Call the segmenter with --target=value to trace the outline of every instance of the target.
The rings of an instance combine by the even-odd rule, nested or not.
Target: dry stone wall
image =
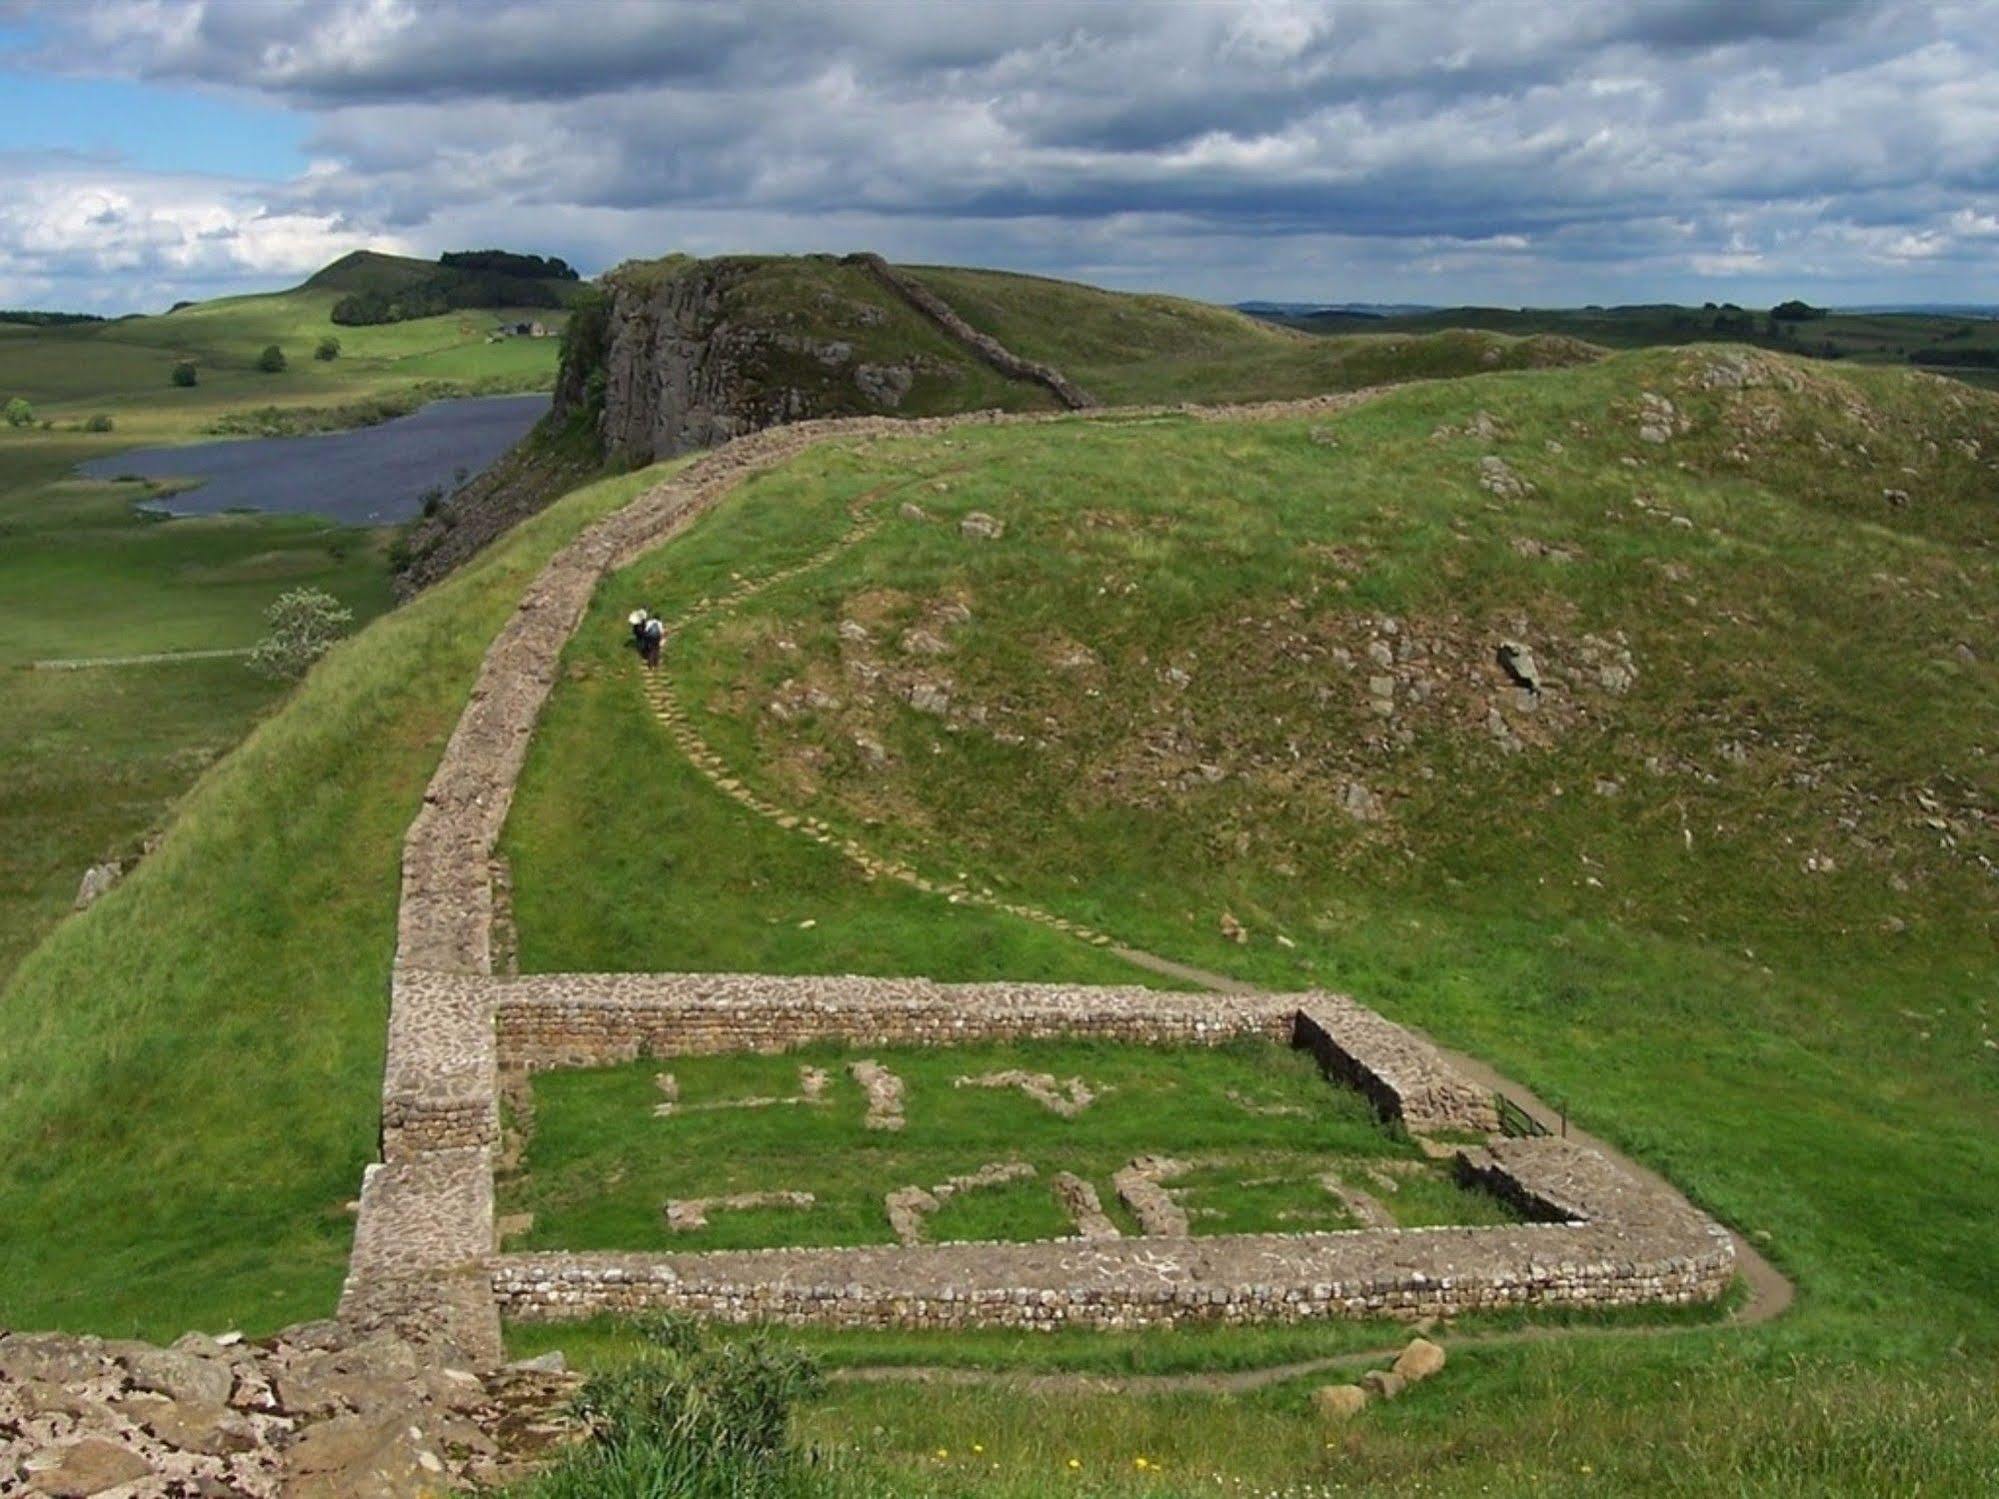
[[[1587,1211],[1575,1220],[1497,1228],[1368,1229],[1331,1233],[890,1246],[837,1249],[785,1249],[676,1255],[524,1254],[498,1256],[493,1263],[494,1292],[506,1315],[527,1319],[564,1319],[647,1310],[681,1310],[719,1321],[935,1329],[983,1327],[1128,1329],[1206,1323],[1290,1322],[1337,1317],[1426,1317],[1521,1306],[1591,1307],[1709,1301],[1723,1294],[1733,1274],[1733,1253],[1725,1232],[1671,1194],[1635,1180],[1584,1148],[1556,1138],[1496,1142],[1488,1152],[1467,1152],[1464,1170],[1513,1177],[1528,1194],[1546,1189]]]
[[[921,283],[895,269],[878,254],[864,253],[848,257],[848,263],[859,266],[938,326],[947,335],[1008,378],[1031,381],[1047,388],[1067,409],[1078,410],[1099,406],[1098,401],[1054,367],[1018,356],[994,338],[972,327],[942,298]]]
[[[773,1052],[819,1042],[865,1045],[950,1045],[992,1041],[1080,1037],[1148,1044],[1215,1044],[1244,1035],[1290,1041],[1298,1008],[1296,996],[1179,994],[1140,988],[988,983],[940,984],[928,980],[830,976],[784,977],[732,974],[562,974],[518,977],[490,986],[503,1066],[530,1070],[610,1064],[644,1057],[743,1051]]]
[[[1374,1012],[1341,995],[1315,994],[1305,997],[1298,1010],[1294,1043],[1312,1052],[1326,1071],[1367,1094],[1384,1116],[1403,1122],[1414,1133],[1464,1132],[1484,1135],[1497,1133],[1501,1126],[1496,1103],[1491,1093],[1468,1082],[1445,1065],[1430,1046]]]

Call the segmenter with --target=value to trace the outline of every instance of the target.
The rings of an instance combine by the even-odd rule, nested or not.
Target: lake
[[[476,475],[521,439],[550,407],[548,394],[437,401],[407,416],[367,427],[336,433],[226,441],[130,450],[83,464],[78,471],[91,477],[199,478],[200,485],[152,503],[171,515],[205,515],[240,509],[310,513],[348,524],[377,525],[406,521],[419,513],[423,493],[434,486],[452,489],[458,468]]]

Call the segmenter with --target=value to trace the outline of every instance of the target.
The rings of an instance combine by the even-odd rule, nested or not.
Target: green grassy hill
[[[1726,350],[1659,351],[1416,385],[1317,421],[1077,420],[813,449],[606,585],[565,661],[507,829],[524,968],[744,968],[1134,979],[1111,956],[1032,923],[874,878],[719,795],[656,726],[622,635],[634,601],[668,615],[827,549],[869,514],[882,524],[820,565],[678,631],[667,676],[698,730],[746,784],[941,879],[1061,913],[1156,952],[1274,986],[1338,985],[1523,1079],[1751,1235],[1799,1282],[1799,1305],[1777,1323],[1463,1347],[1444,1376],[1348,1429],[1321,1426],[1296,1382],[1245,1397],[846,1386],[811,1414],[808,1436],[873,1464],[872,1492],[1037,1494],[1069,1482],[1103,1493],[1335,1486],[1451,1492],[1980,1492],[1999,1474],[1999,1247],[1999,1038],[1992,1006],[1999,599],[1992,492],[1999,400],[1953,384]],[[558,539],[647,481],[642,474],[577,492],[342,648],[189,798],[161,851],[115,894],[39,948],[0,997],[0,1132],[30,1144],[0,1163],[0,1322],[172,1333],[188,1323],[270,1325],[329,1304],[374,1123],[399,838],[487,640]],[[1143,1338],[816,1338],[835,1360],[1233,1364],[1353,1345],[1351,1329]],[[995,541],[959,529],[974,509],[1005,523]]]
[[[1224,308],[1170,296],[1116,293],[1071,282],[994,271],[918,266],[903,269],[936,291],[966,320],[1022,356],[1058,367],[1108,404],[1279,399],[1403,380],[1576,363],[1596,356],[1579,338],[1480,332],[1476,324],[1426,328],[1423,335],[1358,331],[1336,338],[1315,338]]]
[[[1986,387],[1999,384],[1999,319],[1932,313],[1832,313],[1804,320],[1772,322],[1767,310],[1648,304],[1564,309],[1448,308],[1383,317],[1335,310],[1271,318],[1272,324],[1338,337],[1371,332],[1421,335],[1448,329],[1479,329],[1519,336],[1564,336],[1611,348],[1631,348],[1711,342],[1746,342],[1778,351],[1826,359],[1854,359],[1870,363],[1915,365]]]

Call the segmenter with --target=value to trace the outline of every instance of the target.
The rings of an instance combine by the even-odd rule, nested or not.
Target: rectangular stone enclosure
[[[1668,1190],[1630,1176],[1596,1153],[1558,1138],[1503,1135],[1493,1097],[1453,1073],[1429,1044],[1342,996],[1323,993],[1215,997],[1137,989],[728,975],[553,975],[500,980],[424,975],[437,1013],[464,1013],[469,990],[489,999],[498,1076],[677,1055],[781,1051],[817,1041],[881,1047],[1084,1037],[1147,1044],[1219,1043],[1245,1035],[1280,1040],[1309,1051],[1334,1083],[1360,1089],[1380,1115],[1452,1161],[1461,1181],[1507,1198],[1529,1222],[1498,1227],[1368,1228],[1328,1232],[1066,1238],[1026,1243],[959,1243],[641,1253],[495,1253],[488,1266],[501,1313],[534,1320],[674,1308],[721,1321],[915,1328],[1136,1328],[1203,1322],[1293,1321],[1334,1316],[1426,1316],[1518,1305],[1603,1306],[1714,1300],[1734,1273],[1727,1234]],[[441,1099],[433,1110],[400,1112],[452,1131],[467,1114]]]

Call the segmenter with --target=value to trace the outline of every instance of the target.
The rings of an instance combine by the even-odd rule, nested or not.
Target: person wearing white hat
[[[643,657],[647,654],[646,627],[650,612],[644,608],[636,608],[628,614],[628,624],[631,630],[634,648]]]

